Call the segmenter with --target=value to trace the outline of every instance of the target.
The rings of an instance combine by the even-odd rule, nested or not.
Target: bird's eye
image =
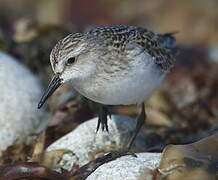
[[[68,59],[66,63],[66,65],[72,65],[75,61],[76,60],[75,57],[72,57]]]

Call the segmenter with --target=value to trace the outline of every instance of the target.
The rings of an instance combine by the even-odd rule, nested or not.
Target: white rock
[[[48,147],[47,151],[55,150],[60,149],[66,149],[70,150],[75,154],[65,154],[59,164],[62,168],[70,170],[74,162],[81,166],[85,164],[94,159],[93,155],[96,152],[104,152],[104,150],[108,150],[121,148],[128,143],[130,136],[136,125],[136,121],[130,117],[118,115],[112,115],[112,118],[108,120],[109,132],[102,132],[101,128],[96,134],[96,129],[98,118],[93,119],[85,122],[80,125],[74,130],[68,134],[58,140]],[[145,151],[146,147],[145,136],[141,132],[137,138],[133,147],[133,151]]]
[[[0,103],[1,101],[0,108],[0,150],[4,150],[16,140],[23,138],[30,133],[33,133],[38,126],[41,120],[42,122],[43,110],[37,110],[37,104],[42,94],[42,87],[39,82],[36,78],[25,66],[18,62],[12,57],[3,52],[0,51]]]
[[[141,178],[142,177],[144,177],[143,180],[148,180],[146,179],[152,180],[153,175],[149,169],[153,169],[156,168],[160,161],[161,155],[161,153],[138,153],[136,158],[132,156],[124,156],[120,158],[102,165],[102,166],[98,167],[92,174],[88,176],[87,180],[137,180]]]

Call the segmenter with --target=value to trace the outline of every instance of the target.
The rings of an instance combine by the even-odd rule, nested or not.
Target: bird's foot
[[[100,124],[103,132],[105,130],[108,131],[108,118],[107,120],[108,114],[111,119],[111,114],[109,113],[108,106],[104,105],[102,105],[101,104],[98,118],[98,122],[96,130],[97,133],[100,127]]]
[[[112,159],[115,159],[123,156],[130,155],[134,157],[137,157],[137,155],[128,148],[124,148],[120,149],[116,151],[111,151],[107,154],[110,155]]]
[[[135,157],[138,157],[132,152],[128,150],[130,149],[121,149],[117,151],[111,151],[108,153],[91,161],[85,165],[76,170],[73,174],[74,178],[77,179],[85,179],[92,173],[100,166],[104,164],[109,162],[126,155],[131,155]]]

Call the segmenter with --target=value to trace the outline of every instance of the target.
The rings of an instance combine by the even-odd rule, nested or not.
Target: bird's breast
[[[100,73],[93,78],[87,79],[86,82],[80,84],[79,86],[75,87],[80,93],[91,100],[102,104],[111,105],[120,105],[135,104],[143,102],[161,83],[165,77],[165,73],[160,70],[154,62],[150,59],[144,59],[140,58],[137,62],[131,62],[135,64],[130,66],[127,70],[123,69],[115,73],[116,72],[111,71]]]

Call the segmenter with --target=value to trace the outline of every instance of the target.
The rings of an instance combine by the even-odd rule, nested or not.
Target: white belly
[[[157,65],[150,58],[145,61],[139,61],[136,66],[123,75],[118,76],[111,78],[98,77],[95,81],[85,87],[81,89],[80,88],[76,88],[81,94],[90,99],[94,101],[102,104],[111,105],[118,105],[137,104],[142,102],[160,85],[164,78],[166,74],[158,69]]]

